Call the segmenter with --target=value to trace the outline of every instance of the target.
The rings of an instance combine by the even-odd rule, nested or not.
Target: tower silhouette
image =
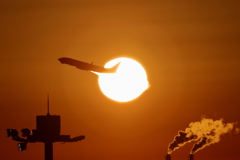
[[[22,143],[18,143],[18,150],[21,151],[25,150],[27,147],[27,143],[33,143],[40,142],[44,143],[45,155],[45,160],[53,160],[53,143],[56,142],[77,142],[81,140],[85,139],[85,136],[83,135],[72,138],[70,138],[70,135],[60,135],[61,126],[60,121],[60,115],[50,115],[49,110],[49,95],[48,97],[47,104],[47,108],[48,110],[47,115],[42,115],[36,116],[36,129],[34,130],[30,130],[26,128],[25,128],[21,130],[22,134],[22,137],[26,137],[27,138],[22,138],[18,136],[18,131],[15,129],[7,129],[7,135],[8,137],[12,137],[13,138],[11,139]]]

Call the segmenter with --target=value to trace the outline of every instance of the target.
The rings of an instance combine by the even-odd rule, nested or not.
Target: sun
[[[125,102],[130,101],[136,98],[142,94],[148,87],[148,84],[147,75],[144,69],[141,65],[141,64],[134,60],[129,58],[118,58],[110,61],[106,63],[104,67],[106,68],[110,68],[117,64],[117,63],[121,62],[116,72],[117,73],[102,73],[98,73],[99,77],[98,81],[101,91],[108,97],[113,100],[120,102]]]

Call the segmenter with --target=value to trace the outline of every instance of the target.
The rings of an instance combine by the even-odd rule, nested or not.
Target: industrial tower
[[[27,143],[33,143],[40,142],[44,143],[45,155],[45,160],[53,160],[53,143],[56,142],[77,142],[81,140],[85,139],[85,136],[83,135],[72,138],[70,138],[70,135],[60,135],[61,124],[60,123],[60,115],[50,115],[49,110],[49,98],[48,96],[47,104],[48,110],[47,115],[42,115],[36,116],[36,129],[34,130],[30,130],[27,128],[25,128],[21,130],[22,134],[22,137],[26,137],[26,139],[18,136],[18,131],[15,129],[7,129],[7,135],[8,137],[12,137],[12,140],[18,141],[18,150],[21,151],[25,150],[27,147]]]

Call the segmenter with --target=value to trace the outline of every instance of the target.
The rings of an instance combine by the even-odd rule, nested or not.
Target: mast
[[[47,96],[47,115],[50,115],[50,111],[48,110],[50,110],[49,99],[49,93]]]

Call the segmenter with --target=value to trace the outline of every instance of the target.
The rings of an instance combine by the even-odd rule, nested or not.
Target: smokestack
[[[189,155],[189,160],[194,160],[194,155],[192,154]]]
[[[167,154],[165,158],[167,160],[171,160],[171,155],[169,154]]]

